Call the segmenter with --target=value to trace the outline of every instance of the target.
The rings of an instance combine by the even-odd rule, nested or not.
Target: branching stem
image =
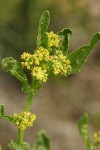
[[[32,99],[34,95],[34,93],[30,93],[26,101],[23,111],[29,111],[30,109],[30,107],[32,103]],[[23,143],[24,134],[24,130],[20,129],[18,129],[18,134],[17,141],[18,145],[22,145]]]

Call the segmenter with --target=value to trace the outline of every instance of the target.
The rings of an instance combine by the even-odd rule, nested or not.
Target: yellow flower
[[[32,72],[32,76],[34,79],[39,81],[40,82],[46,82],[48,78],[47,71],[46,70],[41,68],[42,67],[33,67]]]
[[[38,57],[40,60],[41,62],[43,60],[48,61],[49,59],[49,54],[48,50],[43,48],[44,47],[38,47],[40,48],[36,50],[35,53]]]
[[[22,67],[25,68],[26,68],[31,71],[32,78],[40,82],[40,83],[45,82],[46,82],[48,78],[51,74],[54,75],[62,75],[67,76],[71,68],[70,62],[67,58],[67,56],[63,55],[62,51],[58,50],[55,51],[54,54],[50,54],[48,50],[42,47],[40,47],[36,50],[35,50],[34,54],[27,53],[23,53],[21,56],[21,60],[22,58],[23,62],[21,62]],[[56,46],[55,42],[58,38],[59,41],[59,39],[58,35],[57,35],[52,32],[48,33],[48,36],[50,40],[53,45],[51,46]]]
[[[34,114],[29,113],[31,112],[25,112],[25,111],[21,113],[22,114],[18,114],[16,113],[12,115],[12,123],[17,126],[19,126],[17,127],[23,130],[27,129],[25,128],[28,127],[34,126],[33,125],[33,123],[36,119],[36,115]]]
[[[57,47],[58,47],[60,42],[59,37],[56,33],[55,35],[52,31],[49,33],[47,33],[48,37],[48,43],[49,47],[54,47],[52,46]]]
[[[31,54],[29,53],[24,52],[21,56],[21,59],[27,59],[28,57],[28,60],[31,56]]]
[[[67,58],[66,55],[65,57],[61,51],[56,51],[56,54],[51,57],[50,56],[51,60],[53,69],[53,74],[55,75],[59,75],[57,74],[62,75],[66,76],[69,72],[70,68],[71,70],[70,62]]]
[[[100,143],[100,131],[99,131],[95,133],[94,134],[94,139],[96,143]]]

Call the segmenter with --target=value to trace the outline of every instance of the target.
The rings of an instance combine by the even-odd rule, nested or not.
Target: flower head
[[[70,63],[70,62],[67,58],[67,57],[63,55],[62,51],[56,51],[55,56],[54,54],[51,58],[53,70],[53,74],[55,75],[59,75],[57,74],[61,75],[60,74],[66,76],[71,68]]]
[[[34,51],[34,54],[26,53],[24,52],[21,56],[21,60],[22,60],[21,64],[23,68],[26,68],[31,71],[31,74],[32,78],[40,83],[46,82],[49,76],[52,75],[57,76],[55,75],[67,76],[69,74],[71,67],[71,63],[68,59],[66,55],[63,54],[61,50],[57,50],[52,47],[58,48],[60,40],[59,41],[59,36],[55,34],[52,32],[48,33],[47,32],[49,48],[53,51],[49,51],[48,49],[41,47],[40,47]]]
[[[16,113],[11,116],[12,120],[12,123],[17,126],[19,126],[17,127],[23,130],[27,129],[26,128],[26,127],[30,127],[33,126],[33,123],[36,119],[36,115],[34,114],[29,113],[31,112],[24,112],[26,111],[22,112],[23,113],[19,114]]]
[[[48,78],[47,70],[45,69],[40,68],[42,67],[33,67],[32,72],[32,77],[37,80],[41,82],[46,82]]]
[[[49,47],[58,47],[60,42],[59,37],[56,33],[55,35],[52,31],[49,33],[47,33],[48,37],[48,43]]]

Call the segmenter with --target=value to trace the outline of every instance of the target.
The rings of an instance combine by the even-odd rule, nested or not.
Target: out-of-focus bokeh
[[[93,136],[93,132],[100,129],[100,43],[92,53],[89,58],[87,62],[81,72],[71,76],[67,78],[54,78],[49,80],[43,87],[39,92],[35,98],[33,104],[31,108],[31,112],[37,114],[37,120],[33,128],[27,129],[26,134],[25,140],[32,144],[34,142],[37,132],[42,129],[46,130],[48,134],[51,139],[51,146],[52,150],[86,150],[82,140],[77,128],[77,122],[80,117],[84,112],[88,112],[90,119],[90,129],[91,137]],[[33,52],[36,47],[36,40],[38,23],[42,12],[45,10],[49,10],[51,15],[51,20],[49,28],[49,31],[54,31],[55,33],[65,27],[70,28],[73,32],[71,40],[70,52],[85,44],[88,44],[89,40],[92,35],[100,30],[100,0],[9,0],[0,0],[0,63],[3,57],[11,56],[17,59],[20,59],[20,56],[24,51]],[[25,103],[25,99],[28,95],[21,93],[21,86],[19,82],[15,79],[4,72],[0,69],[0,104],[5,104],[5,110],[7,114],[12,114],[15,112],[19,113],[22,109]],[[16,134],[17,128],[10,123],[0,118],[0,143],[4,150],[8,150],[7,146],[11,139],[16,140]]]

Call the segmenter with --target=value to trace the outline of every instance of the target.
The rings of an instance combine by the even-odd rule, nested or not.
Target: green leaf
[[[9,121],[13,120],[12,119],[11,116],[5,115],[4,109],[4,105],[2,105],[4,104],[0,105],[0,117],[1,117]]]
[[[11,143],[7,146],[11,149],[9,150],[22,150],[22,148],[20,148],[20,146],[15,143],[15,142],[11,140]]]
[[[42,131],[38,133],[36,141],[34,145],[34,150],[40,150],[38,149],[43,150],[50,150],[50,141],[45,131]]]
[[[62,50],[63,54],[66,55],[68,53],[70,41],[70,36],[72,33],[73,32],[69,29],[66,28],[61,31],[57,33],[59,35],[60,39],[60,43],[59,50]]]
[[[37,43],[37,48],[39,48],[41,46],[45,48],[48,48],[48,43],[47,34],[46,34],[50,20],[50,15],[48,11],[44,11],[42,14],[41,18],[40,18],[38,30]]]
[[[87,148],[87,150],[92,150],[93,146],[93,144],[90,138],[89,134],[88,121],[88,114],[86,113],[79,119],[78,124],[78,128],[83,139]]]
[[[70,73],[71,74],[75,73],[81,70],[82,68],[82,67],[86,61],[90,53],[96,44],[100,42],[100,33],[97,33],[93,35],[90,41],[89,45],[84,46],[80,48],[69,54],[68,58],[71,62],[72,69]]]
[[[20,63],[18,61],[11,57],[7,57],[9,58],[6,58],[2,60],[2,64],[0,65],[2,65],[2,69],[7,72],[11,75],[17,78],[22,84],[22,90],[27,93],[30,92],[30,87],[26,76],[25,73],[24,73]]]
[[[0,115],[1,117],[4,116],[4,105],[0,105]]]
[[[34,150],[34,148],[31,148],[29,144],[25,142],[24,141],[22,145],[19,145],[12,140],[11,139],[11,143],[7,146],[11,149],[9,150]]]

